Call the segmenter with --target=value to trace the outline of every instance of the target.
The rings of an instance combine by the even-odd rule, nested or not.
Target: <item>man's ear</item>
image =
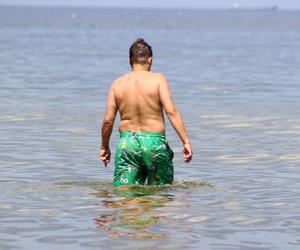
[[[129,59],[128,57],[128,62],[131,67],[133,66],[131,63],[130,57]]]
[[[152,57],[150,57],[147,59],[147,62],[150,66],[152,63]]]

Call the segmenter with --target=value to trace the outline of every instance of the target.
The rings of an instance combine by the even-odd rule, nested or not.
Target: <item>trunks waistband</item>
[[[147,132],[139,132],[125,131],[121,131],[120,134],[120,138],[125,137],[135,136],[156,137],[165,138],[165,134],[161,133]]]

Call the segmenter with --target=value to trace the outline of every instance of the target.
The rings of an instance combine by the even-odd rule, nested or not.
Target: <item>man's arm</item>
[[[176,108],[174,103],[172,97],[168,82],[165,77],[161,74],[159,74],[159,90],[160,100],[167,115],[173,127],[180,138],[183,144],[183,151],[185,162],[189,162],[192,158],[192,150],[188,136],[184,126],[184,123],[179,112]]]
[[[109,147],[109,142],[110,138],[113,128],[114,123],[118,108],[117,107],[114,92],[114,84],[113,84],[110,89],[107,97],[106,110],[103,120],[101,133],[102,137],[101,149],[100,150],[99,156],[102,161],[103,161],[105,166],[110,162],[110,157],[111,155]]]

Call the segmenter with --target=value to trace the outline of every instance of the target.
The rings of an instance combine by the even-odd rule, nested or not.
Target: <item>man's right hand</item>
[[[100,149],[99,156],[99,157],[103,162],[105,166],[106,168],[109,162],[110,162],[111,154],[110,150],[108,149]]]
[[[193,155],[192,149],[190,143],[186,143],[185,145],[184,143],[183,150],[184,160],[187,164],[188,163],[192,160],[192,153]]]

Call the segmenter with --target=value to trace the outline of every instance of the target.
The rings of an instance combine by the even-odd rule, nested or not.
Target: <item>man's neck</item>
[[[133,72],[136,71],[150,71],[150,65],[147,64],[143,65],[139,64],[135,64],[132,66],[132,70]]]

